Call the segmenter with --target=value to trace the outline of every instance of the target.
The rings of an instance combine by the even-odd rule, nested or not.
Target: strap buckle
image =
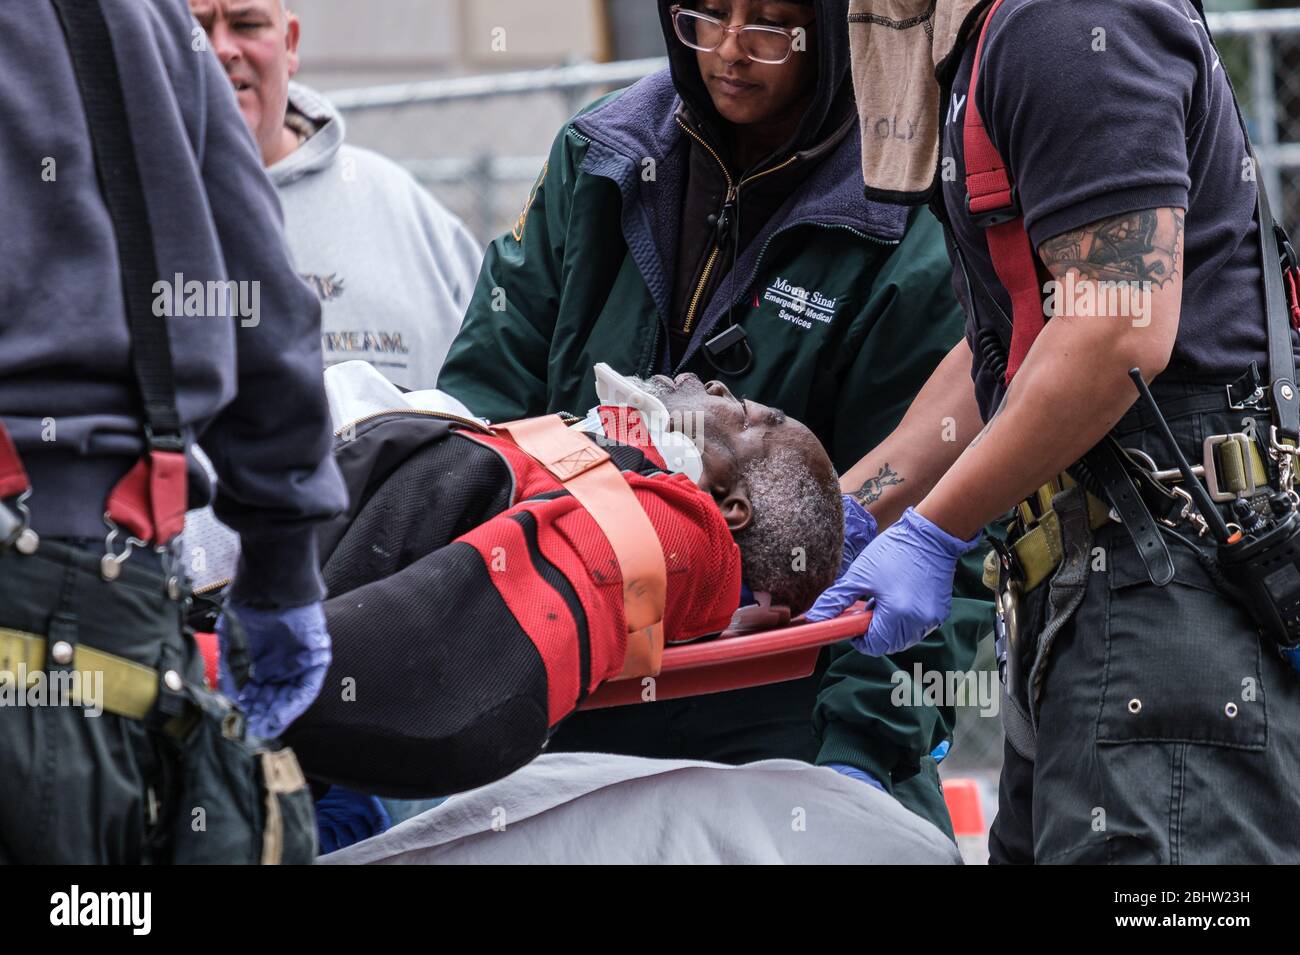
[[[1237,381],[1225,386],[1228,408],[1235,411],[1258,410],[1269,392],[1260,375],[1257,361],[1251,361],[1247,370]],[[1243,392],[1250,392],[1240,400],[1237,396]]]
[[[151,451],[160,451],[176,453],[183,453],[185,449],[185,441],[183,433],[179,431],[165,434],[156,434],[147,422],[143,427],[147,443]]]
[[[1218,503],[1225,503],[1252,496],[1258,489],[1251,456],[1253,442],[1249,435],[1241,432],[1208,436],[1203,442],[1202,463],[1190,466],[1193,476],[1202,479],[1206,482],[1211,499]],[[1160,469],[1150,455],[1138,449],[1124,448],[1125,452],[1133,462],[1146,471],[1149,478],[1154,482],[1165,487],[1180,499],[1188,498],[1187,492],[1177,485],[1182,481],[1181,471],[1176,468]],[[1240,448],[1243,489],[1239,491],[1228,489],[1221,477],[1217,454],[1219,447],[1229,443],[1235,444]]]
[[[1246,433],[1237,433],[1213,435],[1206,437],[1203,443],[1203,473],[1211,499],[1217,503],[1223,503],[1252,496],[1257,488],[1252,464],[1251,451],[1254,443]],[[1230,442],[1236,443],[1240,450],[1244,488],[1240,491],[1224,490],[1220,480],[1218,460],[1215,453],[1219,447]]]
[[[966,197],[966,209],[972,221],[977,227],[986,229],[1012,221],[1021,215],[1017,186],[1013,184],[1010,188],[1010,200],[1008,204],[988,209],[977,211],[972,207],[973,199],[968,191]],[[981,195],[981,199],[987,198]]]

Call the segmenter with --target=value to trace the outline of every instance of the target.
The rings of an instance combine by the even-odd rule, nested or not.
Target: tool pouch
[[[317,853],[317,837],[311,793],[293,752],[273,742],[255,743],[246,737],[243,715],[221,696],[187,683],[178,694],[181,711],[167,720],[162,730],[174,757],[169,763],[170,785],[169,837],[171,862],[178,864],[310,864]]]

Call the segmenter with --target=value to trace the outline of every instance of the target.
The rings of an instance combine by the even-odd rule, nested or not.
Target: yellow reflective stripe
[[[102,674],[102,699],[87,701],[101,705],[106,712],[133,719],[143,719],[152,709],[158,694],[158,676],[154,669],[78,643],[74,648],[71,670],[81,671],[83,680],[93,679],[95,674]],[[33,675],[45,670],[46,638],[22,631],[0,627],[0,679],[16,679],[21,665],[31,681]]]

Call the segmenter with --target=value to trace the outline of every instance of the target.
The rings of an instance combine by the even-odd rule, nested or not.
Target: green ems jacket
[[[602,360],[624,374],[696,372],[704,381],[720,376],[701,353],[702,342],[733,322],[745,328],[754,358],[748,372],[725,379],[733,393],[780,408],[813,429],[842,473],[890,433],[936,364],[962,338],[964,317],[953,296],[941,227],[928,211],[869,202],[862,195],[859,134],[855,125],[736,257],[699,319],[678,367],[668,368],[664,344],[681,210],[681,171],[689,143],[676,117],[677,96],[667,70],[593,103],[562,129],[514,229],[489,245],[471,304],[437,384],[479,414],[497,422],[562,410],[581,414],[596,404],[592,366]],[[930,751],[953,733],[953,708],[910,705],[913,670],[967,671],[979,638],[991,629],[991,604],[984,597],[974,557],[947,625],[907,652],[888,659],[864,656],[845,643],[832,648],[813,715],[817,763],[844,762],[871,773],[916,811],[950,831]]]

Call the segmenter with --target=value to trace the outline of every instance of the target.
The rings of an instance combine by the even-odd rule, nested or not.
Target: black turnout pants
[[[1246,610],[1224,595],[1193,548],[1169,539],[1176,577],[1162,588],[1151,583],[1128,532],[1112,522],[1093,533],[1083,601],[1052,643],[1037,704],[1036,760],[1030,762],[1007,743],[998,814],[990,835],[990,861],[1008,863],[1300,863],[1300,675],[1280,658],[1270,640],[1260,635]],[[1205,436],[1242,430],[1249,412],[1170,413],[1181,405],[1176,399],[1165,402],[1172,429],[1188,457],[1198,462]],[[1029,594],[1022,612],[1033,644],[1043,629],[1051,581]],[[1149,430],[1125,430],[1121,423],[1121,445],[1144,450],[1164,467],[1169,455]],[[1268,433],[1267,414],[1259,414],[1256,428],[1261,438]],[[1196,541],[1195,530],[1184,521],[1178,532]],[[1203,557],[1212,553],[1206,539],[1198,540]]]
[[[0,713],[0,864],[130,864],[164,860],[151,851],[150,787],[160,793],[163,755],[156,732],[141,721],[77,705],[59,705],[47,694],[45,706],[16,705],[14,696],[6,695]],[[122,566],[121,576],[109,584],[98,573],[103,544],[79,547],[44,540],[36,554],[27,557],[10,550],[0,553],[0,627],[47,637],[47,644],[61,640],[102,650],[154,669],[173,668],[195,683],[202,681],[202,664],[191,640],[182,637],[181,605],[165,596],[165,578],[155,555],[135,554]],[[0,661],[0,668],[12,672],[11,661]],[[47,669],[58,669],[47,654]]]

